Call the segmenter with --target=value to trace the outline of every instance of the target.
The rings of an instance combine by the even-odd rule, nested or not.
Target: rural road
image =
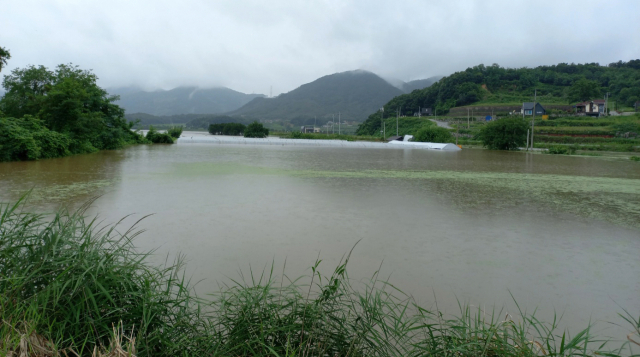
[[[431,121],[437,124],[437,126],[442,127],[448,129],[453,129],[447,122],[443,121],[439,121],[432,119],[428,119]]]

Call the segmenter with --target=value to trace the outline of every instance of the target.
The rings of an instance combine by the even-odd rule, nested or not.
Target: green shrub
[[[640,161],[640,156],[632,156],[631,155],[630,160],[635,161]]]
[[[442,143],[450,143],[454,142],[454,138],[451,133],[448,129],[436,126],[429,126],[421,129],[414,135],[413,141],[425,142]]]
[[[263,138],[268,136],[270,131],[261,124],[256,121],[254,121],[254,122],[248,125],[244,133],[244,137],[253,138]]]
[[[214,338],[203,332],[207,331],[188,283],[179,274],[179,264],[158,268],[148,265],[145,261],[146,255],[137,252],[131,240],[139,233],[130,229],[121,234],[118,226],[97,227],[97,219],[85,219],[84,214],[88,205],[73,213],[64,210],[49,218],[40,215],[24,212],[20,203],[13,205],[0,205],[0,312],[1,321],[26,324],[40,335],[60,347],[71,347],[84,356],[90,356],[94,346],[108,346],[114,326],[121,324],[125,334],[137,338],[138,356],[155,356],[200,355],[194,351],[204,341]],[[6,355],[7,342],[15,335],[14,327],[1,323],[0,328],[0,355]]]
[[[19,119],[13,118],[0,118],[0,161],[36,160],[42,158],[51,158],[64,156],[70,153],[71,142],[68,136],[64,134],[52,131],[46,128],[41,120],[35,117],[26,114],[24,117]]]
[[[519,118],[502,118],[488,123],[480,129],[480,133],[476,134],[475,139],[481,141],[486,148],[497,150],[516,150],[520,147],[525,145],[528,126],[527,122]]]
[[[219,123],[217,124],[210,124],[208,130],[210,134],[215,135],[229,135],[234,136],[241,135],[245,132],[246,126],[240,123]]]
[[[183,130],[182,126],[171,126],[167,131],[167,132],[172,138],[176,139],[180,137],[183,131]]]
[[[167,133],[160,133],[151,126],[150,127],[150,128],[148,132],[147,131],[146,139],[155,144],[173,144],[174,142],[173,138]]]

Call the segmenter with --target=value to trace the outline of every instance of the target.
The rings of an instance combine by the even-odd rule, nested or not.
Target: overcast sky
[[[272,85],[274,95],[288,91],[327,74],[357,69],[369,70],[382,76],[406,81],[453,73],[474,65],[496,63],[508,67],[531,67],[562,62],[598,62],[602,64],[640,58],[640,0],[576,1],[563,0],[543,1],[491,0],[466,1],[448,0],[410,1],[350,0],[100,0],[1,0],[0,5],[0,46],[8,48],[13,56],[4,72],[31,64],[52,67],[58,64],[71,62],[85,69],[93,69],[100,79],[99,84],[104,87],[137,85],[145,89],[170,88],[187,85],[204,87],[225,86],[242,92],[268,94]]]

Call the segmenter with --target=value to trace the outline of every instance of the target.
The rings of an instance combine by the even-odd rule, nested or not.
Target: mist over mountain
[[[362,121],[370,114],[392,98],[405,93],[374,73],[359,70],[328,75],[301,86],[296,89],[273,98],[256,98],[241,108],[227,114],[255,117],[265,119],[303,120],[317,118],[332,118],[333,114],[337,120],[339,112],[343,120]]]
[[[445,76],[434,76],[429,78],[410,81],[403,84],[401,88],[405,93],[410,93],[414,90],[418,90],[426,88],[430,86],[438,81]]]
[[[160,90],[149,92],[140,90],[134,87],[122,87],[107,90],[111,94],[120,95],[120,99],[114,103],[125,109],[127,113],[145,113],[160,116],[165,116],[179,114],[212,114],[228,112],[238,109],[255,98],[264,97],[260,94],[246,94],[223,87],[205,89],[194,87],[180,87],[169,90]]]

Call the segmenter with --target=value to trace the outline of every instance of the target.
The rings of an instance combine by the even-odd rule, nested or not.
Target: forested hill
[[[544,104],[570,104],[586,100],[602,98],[608,92],[612,101],[621,106],[631,107],[635,101],[640,100],[640,60],[632,60],[628,62],[618,62],[603,66],[596,63],[584,64],[562,64],[532,68],[505,68],[495,64],[491,66],[478,65],[443,78],[430,87],[393,98],[385,106],[385,113],[394,112],[401,108],[404,115],[411,115],[421,107],[436,109],[438,113],[445,114],[453,107],[474,104],[520,104],[525,101],[533,101],[534,88],[537,92],[537,100]],[[380,114],[374,110],[366,121],[357,129],[360,135],[370,135],[380,130]]]
[[[180,87],[170,90],[161,90],[150,92],[130,90],[122,88],[110,90],[110,94],[120,94],[120,100],[115,103],[125,109],[127,113],[145,113],[160,116],[165,116],[179,114],[211,114],[227,112],[236,110],[255,98],[264,96],[260,94],[246,94],[223,87],[204,89],[193,87]]]
[[[328,75],[303,85],[292,91],[273,98],[257,98],[241,108],[228,114],[254,117],[264,119],[277,119],[294,120],[298,123],[303,123],[308,119],[312,125],[314,117],[325,119],[330,119],[334,113],[337,120],[339,111],[343,120],[351,120],[362,121],[372,112],[394,97],[403,94],[403,92],[375,74],[359,70]]]

